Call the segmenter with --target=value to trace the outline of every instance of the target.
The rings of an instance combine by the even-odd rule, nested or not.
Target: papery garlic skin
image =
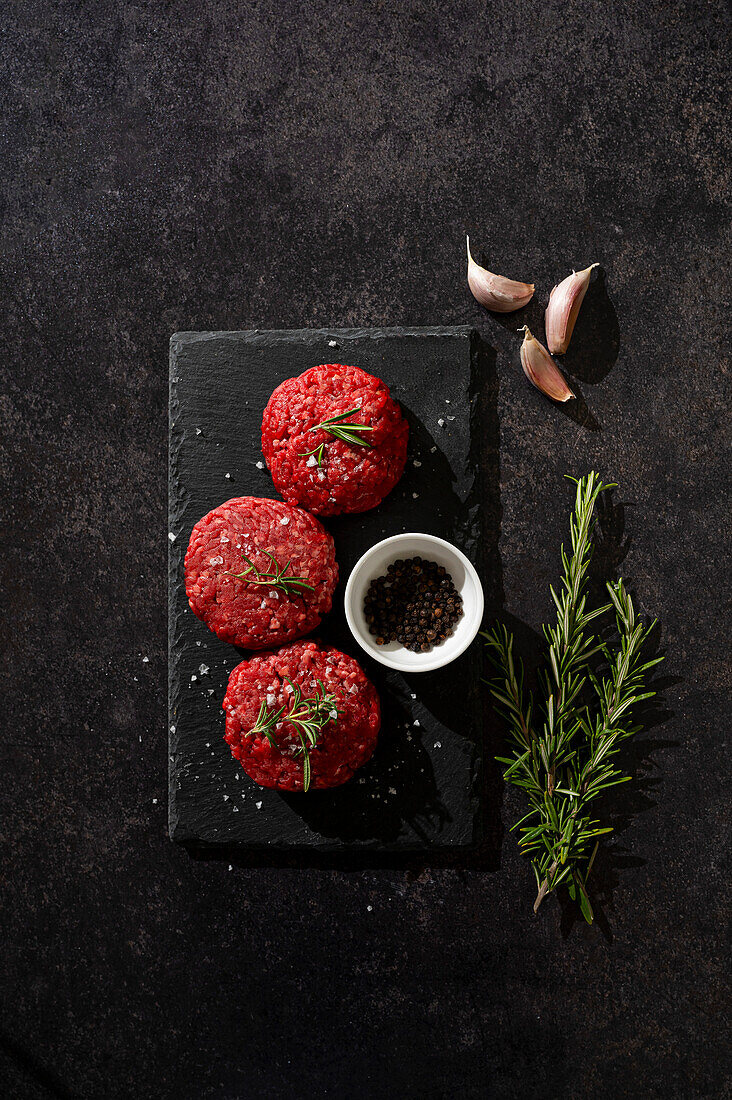
[[[468,270],[468,285],[473,295],[479,303],[489,310],[505,313],[514,311],[523,307],[530,301],[534,293],[534,285],[511,280],[490,272],[476,263],[473,259],[470,250],[469,239],[466,235]]]
[[[527,325],[518,332],[524,332],[524,340],[520,350],[521,363],[526,376],[534,386],[551,399],[562,403],[576,397],[552,359],[548,351],[531,333]]]
[[[559,284],[553,288],[545,314],[545,327],[549,351],[554,354],[564,354],[568,348],[579,311],[589,285],[592,269],[600,265],[594,263],[582,271],[574,272]]]

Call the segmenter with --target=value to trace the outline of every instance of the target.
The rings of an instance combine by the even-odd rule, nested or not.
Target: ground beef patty
[[[243,497],[231,499],[208,513],[194,526],[185,559],[186,590],[192,611],[223,640],[244,648],[259,649],[291,641],[312,631],[330,609],[338,575],[333,539],[316,519],[305,511],[275,500]]]
[[[278,491],[289,501],[320,515],[361,512],[376,506],[394,487],[403,473],[407,452],[408,426],[398,406],[381,380],[356,367],[338,364],[314,366],[298,377],[287,379],[276,388],[264,411],[262,430],[263,452]],[[355,433],[369,446],[342,440],[317,425],[355,409],[344,421],[365,425],[373,430]]]
[[[380,708],[377,692],[354,659],[335,649],[307,641],[287,646],[275,652],[261,654],[239,664],[231,673],[223,705],[226,716],[226,741],[246,772],[261,786],[300,792],[305,788],[306,768],[301,738],[302,727],[288,720],[288,715],[314,711],[318,705],[308,701],[327,699],[314,746],[307,739],[310,789],[334,787],[346,782],[373,754],[380,725]],[[282,713],[269,727],[269,738],[262,728],[282,708]]]

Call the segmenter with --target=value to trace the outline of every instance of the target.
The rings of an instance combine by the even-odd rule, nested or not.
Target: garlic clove
[[[479,265],[473,259],[470,251],[469,238],[466,236],[468,266],[468,285],[475,299],[487,309],[499,312],[511,312],[521,308],[529,302],[534,292],[534,285],[510,280],[492,273]]]
[[[579,311],[589,285],[592,269],[600,265],[596,263],[579,272],[574,272],[559,284],[553,288],[545,314],[545,327],[549,351],[555,354],[564,354],[568,347]]]
[[[518,332],[524,332],[524,340],[520,350],[521,363],[526,376],[536,388],[555,401],[562,402],[575,398],[575,394],[570,388],[546,349],[531,333],[527,325]]]

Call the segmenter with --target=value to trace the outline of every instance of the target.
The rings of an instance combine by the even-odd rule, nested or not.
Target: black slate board
[[[481,840],[481,706],[479,646],[475,645],[457,662],[432,674],[402,676],[368,660],[350,636],[343,613],[344,584],[356,559],[375,541],[403,530],[424,530],[452,540],[476,561],[480,531],[476,487],[480,455],[470,430],[476,403],[477,338],[468,327],[431,329],[258,331],[177,334],[171,338],[169,531],[171,536],[169,568],[169,827],[172,839],[197,847],[265,852],[378,850],[389,852],[471,848]],[[319,362],[352,362],[386,380],[410,422],[409,460],[402,482],[377,510],[325,521],[335,540],[341,576],[332,611],[317,635],[356,657],[377,685],[383,704],[383,725],[376,754],[351,782],[333,791],[284,794],[257,787],[232,757],[223,737],[222,701],[229,672],[246,654],[217,639],[189,610],[183,584],[183,560],[192,525],[208,510],[234,495],[277,496],[260,451],[261,412],[277,383]]]

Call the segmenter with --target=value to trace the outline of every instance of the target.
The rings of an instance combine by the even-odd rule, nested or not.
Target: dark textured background
[[[3,633],[1,1082],[8,1097],[168,1098],[301,1097],[720,1097],[726,1088],[723,934],[730,890],[724,862],[727,701],[725,626],[729,411],[721,256],[728,252],[727,33],[722,2],[405,2],[51,2],[23,0],[3,6],[2,47],[2,560]],[[527,642],[547,611],[570,494],[560,475],[594,466],[620,483],[604,556],[622,564],[645,610],[660,617],[667,660],[663,709],[630,763],[641,782],[624,793],[619,834],[596,866],[597,924],[586,929],[559,898],[532,916],[532,875],[506,834],[498,870],[439,868],[346,871],[246,868],[193,860],[165,837],[166,745],[165,711],[166,391],[168,338],[175,329],[475,323],[495,352],[500,458],[501,567],[490,583]],[[498,271],[536,281],[540,293],[526,314],[538,326],[549,287],[573,266],[600,260],[605,275],[592,289],[568,360],[584,398],[567,410],[548,405],[519,375],[516,319],[484,315],[465,291],[463,233],[468,228],[477,254]],[[501,814],[510,823],[521,801],[505,793]]]

